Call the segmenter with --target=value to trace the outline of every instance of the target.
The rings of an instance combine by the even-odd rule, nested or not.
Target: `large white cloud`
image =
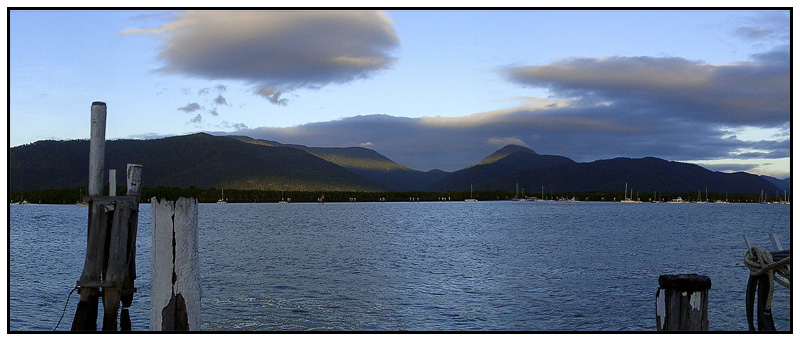
[[[159,56],[166,64],[160,70],[164,72],[182,74],[217,80],[240,80],[254,85],[254,91],[276,104],[286,104],[274,95],[300,88],[319,88],[331,83],[342,83],[370,76],[389,67],[395,59],[390,54],[399,44],[399,39],[393,28],[393,23],[384,12],[375,11],[239,11],[189,11],[176,14],[174,21],[155,28],[125,30],[122,34],[155,34],[163,37],[163,46]]]

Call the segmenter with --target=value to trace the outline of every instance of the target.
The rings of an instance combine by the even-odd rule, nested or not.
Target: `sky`
[[[9,16],[9,143],[12,147],[47,139],[88,139],[90,106],[94,100],[108,103],[106,139],[144,139],[204,132],[247,136],[286,143],[325,147],[365,146],[413,169],[454,171],[474,164],[508,143],[529,147],[540,154],[563,155],[581,163],[618,157],[651,157],[696,163],[715,171],[743,171],[783,178],[789,176],[791,135],[790,19],[788,11],[700,10],[500,10],[278,11],[14,10]]]

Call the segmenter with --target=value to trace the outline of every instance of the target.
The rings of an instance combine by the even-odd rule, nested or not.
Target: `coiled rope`
[[[791,273],[788,266],[791,262],[790,250],[786,250],[773,252],[766,252],[756,247],[752,247],[749,251],[744,254],[744,264],[750,271],[750,275],[754,277],[760,276],[766,274],[769,278],[769,288],[766,303],[765,310],[771,310],[771,306],[775,282],[791,290]],[[774,259],[778,259],[776,262]]]

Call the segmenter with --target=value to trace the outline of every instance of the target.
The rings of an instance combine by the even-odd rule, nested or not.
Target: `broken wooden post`
[[[656,319],[658,331],[708,331],[708,291],[712,285],[709,277],[695,274],[681,274],[679,275],[659,275],[659,288],[656,294]]]
[[[135,253],[136,255],[136,238],[138,230],[138,205],[140,198],[142,171],[143,166],[139,164],[127,164],[127,189],[126,196],[130,198],[134,203],[133,205],[136,209],[136,213],[130,217],[130,223],[128,231],[128,236],[126,270],[122,285],[121,298],[120,330],[131,330],[131,326],[130,315],[128,309],[131,305],[133,300],[133,295],[136,291],[134,284],[134,280],[136,276]]]
[[[127,164],[127,195],[134,195],[139,196],[141,191],[142,171],[142,165],[138,164]]]
[[[164,199],[160,201],[155,197],[151,199],[153,229],[150,331],[200,330],[200,303],[201,293],[197,241],[197,198],[180,198],[175,202]]]

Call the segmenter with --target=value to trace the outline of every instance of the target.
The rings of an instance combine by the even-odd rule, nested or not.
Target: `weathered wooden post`
[[[89,186],[88,188],[89,196],[100,196],[104,185],[102,184],[104,167],[105,141],[105,137],[107,108],[105,102],[93,102],[91,108],[90,154],[89,159],[90,164],[89,171]]]
[[[137,214],[132,216],[130,222],[130,228],[128,229],[127,262],[127,270],[124,277],[121,295],[122,308],[120,318],[120,330],[131,330],[131,326],[130,317],[128,309],[131,305],[133,300],[133,294],[137,291],[133,284],[136,277],[136,266],[135,262],[136,246],[136,239],[138,227],[138,203],[140,198],[142,174],[142,170],[143,166],[139,164],[127,164],[127,191],[126,196],[136,200]]]
[[[681,274],[679,275],[659,275],[659,288],[656,294],[656,319],[658,331],[708,331],[708,291],[712,285],[709,277],[695,274]]]
[[[201,293],[197,241],[197,198],[180,198],[175,202],[164,199],[160,201],[154,197],[151,200],[153,229],[150,331],[200,330],[200,303]]]
[[[138,207],[141,172],[141,165],[137,165],[136,186],[131,189],[129,178],[128,196],[102,196],[102,178],[104,167],[105,128],[106,106],[101,102],[93,102],[92,107],[89,182],[89,210],[86,257],[83,271],[77,284],[81,296],[72,325],[72,330],[97,330],[98,298],[102,287],[104,311],[103,331],[117,330],[117,318],[121,297],[125,297],[122,322],[122,330],[130,330],[130,318],[127,311],[134,291],[133,282],[135,275],[135,243],[138,220]],[[110,175],[110,193],[115,194],[115,175]]]
[[[106,228],[104,222],[108,221],[107,211],[103,210],[100,202],[94,202],[90,200],[88,218],[87,249],[84,268],[79,281],[79,293],[81,297],[77,307],[76,314],[73,320],[72,330],[96,330],[97,307],[99,292],[99,286],[105,250]],[[93,102],[91,108],[91,121],[89,161],[89,197],[100,196],[102,188],[102,174],[104,166],[105,129],[106,113],[106,105],[102,102]]]
[[[109,196],[116,196],[116,170],[114,169],[110,169],[109,172]]]

